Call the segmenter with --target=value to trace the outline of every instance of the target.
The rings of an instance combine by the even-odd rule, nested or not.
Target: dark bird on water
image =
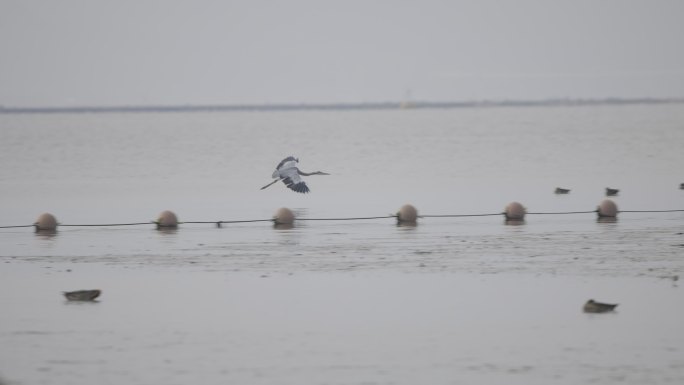
[[[303,172],[296,167],[300,159],[289,156],[281,161],[276,167],[276,169],[273,173],[272,176],[275,180],[267,185],[262,187],[262,190],[272,185],[281,179],[287,187],[296,192],[303,193],[308,193],[310,190],[300,176],[321,175],[331,175],[327,173],[319,171],[308,173]]]
[[[92,301],[99,297],[102,290],[96,289],[94,290],[82,290],[67,292],[63,292],[64,296],[70,301]]]
[[[557,187],[555,190],[555,194],[568,194],[570,191],[570,189],[568,189]]]
[[[616,189],[607,187],[606,190],[606,196],[614,196],[618,195],[619,191],[619,189]]]
[[[603,313],[613,311],[619,304],[609,304],[597,302],[590,298],[583,307],[583,311],[587,313]]]

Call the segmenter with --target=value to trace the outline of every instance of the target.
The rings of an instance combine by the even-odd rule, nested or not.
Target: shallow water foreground
[[[53,213],[61,225],[56,235],[37,235],[29,228],[5,228],[0,231],[0,383],[18,385],[55,384],[379,384],[684,384],[684,300],[674,276],[684,276],[684,212],[684,202],[682,184],[684,104],[661,105],[322,111],[264,111],[188,113],[0,114],[0,226],[29,225],[43,212]],[[281,184],[262,190],[281,158],[290,155],[300,157],[303,171],[328,171],[331,176],[306,178],[312,194],[294,194]],[[274,229],[271,223],[188,224],[192,221],[269,219],[279,207],[293,208],[298,219],[293,229]],[[418,227],[397,226],[394,220],[320,221],[327,218],[388,216],[408,202],[421,214]],[[605,187],[619,188],[619,220],[599,223],[593,210],[605,197]],[[530,211],[523,225],[506,226],[500,213],[510,201],[518,201]],[[156,231],[150,222],[163,210],[173,210],[184,223],[177,231]],[[96,303],[66,303],[61,291],[103,289]],[[581,307],[589,299],[620,303],[615,314],[583,314]],[[497,216],[446,218],[438,214],[493,214]],[[72,226],[136,222],[143,226]],[[570,194],[554,194],[555,187],[571,188]],[[585,212],[571,215],[541,215],[552,212]]]
[[[589,277],[518,274],[427,273],[386,271],[277,273],[182,270],[156,266],[134,267],[89,263],[30,262],[5,259],[0,274],[0,371],[5,384],[226,384],[371,384],[568,383],[682,383],[684,379],[684,305],[680,288],[671,280],[649,277]],[[102,288],[100,301],[89,303],[66,302],[60,294],[63,289]],[[620,302],[617,312],[597,315],[581,313],[582,304],[589,298]]]

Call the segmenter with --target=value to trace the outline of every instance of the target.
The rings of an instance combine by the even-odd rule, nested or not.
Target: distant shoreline
[[[242,111],[291,111],[314,110],[382,110],[405,109],[442,109],[492,107],[540,107],[608,105],[668,104],[675,104],[684,103],[684,98],[606,98],[604,99],[559,99],[537,100],[495,100],[448,102],[429,102],[425,101],[407,102],[334,103],[270,104],[216,105],[187,105],[105,106],[42,107],[8,107],[0,106],[0,114],[43,114],[66,113],[134,113],[157,112],[161,113],[172,112],[219,112]]]

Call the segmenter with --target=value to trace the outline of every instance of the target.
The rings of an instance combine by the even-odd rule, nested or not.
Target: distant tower
[[[404,99],[400,104],[400,108],[402,109],[406,109],[414,107],[413,106],[413,104],[411,100],[412,96],[412,91],[410,88],[405,90],[405,94]]]

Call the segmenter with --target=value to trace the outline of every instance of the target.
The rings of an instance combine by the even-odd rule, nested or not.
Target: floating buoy
[[[418,215],[417,213],[417,209],[413,206],[409,204],[406,204],[401,207],[397,213],[397,219],[398,223],[403,224],[401,223],[410,224],[416,224]]]
[[[613,201],[609,199],[604,199],[600,204],[597,209],[598,216],[601,218],[614,218],[617,216],[618,210],[616,205]]]
[[[159,214],[158,220],[155,223],[157,224],[157,228],[178,228],[178,220],[176,214],[168,210],[166,210]]]
[[[52,214],[48,213],[44,213],[39,216],[37,220],[34,224],[36,231],[56,231],[58,224],[56,218]]]
[[[524,206],[518,202],[513,201],[506,206],[504,214],[507,220],[521,221],[525,218],[526,210]]]
[[[295,218],[294,213],[290,209],[282,207],[284,208],[279,208],[273,217],[273,220],[276,225],[293,225]]]

